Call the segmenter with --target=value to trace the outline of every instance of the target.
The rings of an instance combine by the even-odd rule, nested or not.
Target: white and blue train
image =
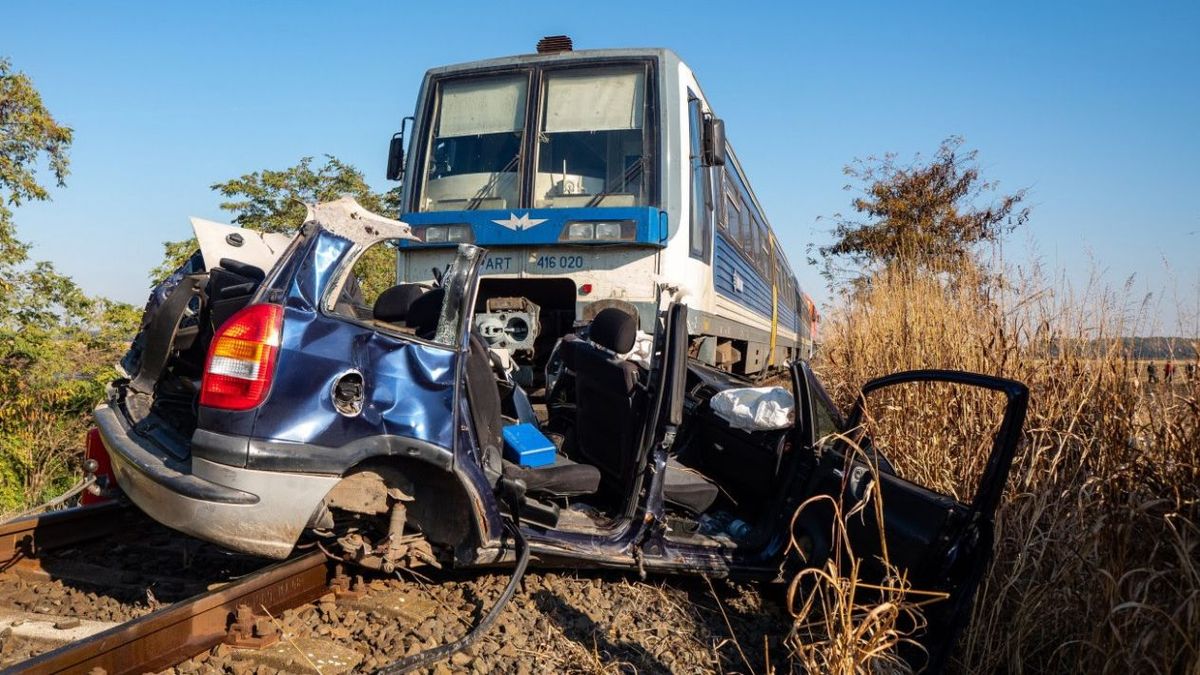
[[[399,254],[399,281],[426,282],[451,260],[457,242],[470,242],[489,249],[480,285],[477,323],[495,346],[507,347],[530,362],[542,360],[557,339],[605,307],[617,306],[637,315],[648,331],[656,314],[660,289],[675,289],[687,305],[695,356],[709,364],[750,375],[811,353],[815,318],[811,303],[802,292],[740,165],[693,73],[674,52],[664,49],[571,50],[569,38],[542,39],[537,53],[436,68],[426,73],[417,101],[409,150],[405,154],[403,130],[392,139],[388,178],[403,179],[402,218],[423,241],[402,243]]]

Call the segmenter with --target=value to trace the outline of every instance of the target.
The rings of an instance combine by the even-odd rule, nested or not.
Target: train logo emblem
[[[544,219],[531,219],[528,212],[519,217],[510,211],[510,215],[508,219],[494,220],[492,222],[512,230],[517,231],[528,229],[547,221]]]

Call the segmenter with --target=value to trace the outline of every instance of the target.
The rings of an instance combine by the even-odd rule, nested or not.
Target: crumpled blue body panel
[[[453,402],[456,355],[451,348],[430,345],[408,338],[381,332],[370,326],[327,314],[320,309],[321,299],[336,279],[342,261],[353,253],[353,242],[323,231],[308,244],[283,300],[285,308],[281,345],[274,381],[267,401],[259,409],[253,432],[255,439],[338,447],[369,436],[392,435],[420,440],[449,449],[453,447],[454,411]],[[333,407],[332,392],[336,380],[352,369],[363,375],[364,405],[360,415],[344,416]]]

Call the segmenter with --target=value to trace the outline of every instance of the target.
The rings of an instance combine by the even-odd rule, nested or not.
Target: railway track
[[[114,569],[93,561],[117,548],[138,559],[163,548],[222,555],[219,550],[158,526],[130,506],[112,502],[101,506],[76,508],[0,525],[0,667],[3,673],[117,675],[164,671],[189,663],[175,672],[256,672],[260,665],[279,672],[343,673],[360,666],[370,671],[391,661],[392,650],[404,645],[410,652],[433,648],[465,632],[470,626],[469,613],[458,607],[457,624],[431,618],[446,606],[423,596],[396,579],[352,580],[317,550],[274,564],[232,555],[214,572],[163,569],[162,561],[150,561],[149,570]],[[65,584],[76,594],[83,588],[97,589],[102,597],[153,597],[153,587],[168,601],[123,606],[134,618],[108,621],[71,614],[72,601],[52,600],[46,588]],[[396,628],[421,624],[420,641],[407,639]],[[348,641],[362,645],[373,658],[343,644]],[[19,651],[4,643],[13,640],[25,643]],[[244,574],[246,563],[257,567]]]
[[[109,675],[123,675],[157,671],[179,663],[229,640],[243,640],[245,645],[268,644],[278,641],[277,634],[261,623],[271,615],[311,602],[330,592],[327,584],[330,571],[324,554],[315,552],[268,567],[221,588],[197,596],[38,656],[18,665],[20,672],[41,675],[56,673],[96,673],[97,667]],[[250,617],[239,617],[239,608],[249,609]]]
[[[261,562],[230,555],[221,572],[243,572],[248,564],[261,568],[232,579],[221,573],[210,591],[204,588],[211,579],[180,577],[167,570],[129,572],[90,562],[101,552],[123,547],[131,557],[145,557],[149,552],[139,545],[121,541],[133,533],[135,541],[147,539],[147,530],[160,529],[131,507],[116,502],[70,509],[0,525],[0,573],[19,590],[4,597],[18,597],[16,606],[0,607],[0,643],[15,639],[28,643],[19,655],[32,654],[30,659],[5,663],[4,673],[142,673],[162,670],[219,645],[261,648],[277,641],[280,634],[263,620],[329,594],[332,571],[322,553],[311,553],[264,568]],[[64,601],[47,599],[46,585],[64,581],[117,596],[141,593],[152,601],[142,615],[127,621],[98,621],[62,613]],[[190,540],[165,530],[167,541],[152,549],[161,550],[174,543],[184,553],[193,548]],[[150,588],[185,598],[160,608]],[[66,643],[45,652],[38,648]],[[32,599],[22,608],[20,597]]]
[[[430,579],[409,575],[350,580],[315,552],[268,566],[260,559],[238,557],[156,525],[134,508],[115,504],[69,510],[0,525],[0,673],[172,673],[322,673],[369,672],[407,656],[454,642],[472,628],[497,600],[509,579],[508,572],[440,571]],[[624,663],[641,672],[727,670],[742,663],[730,645],[725,616],[708,585],[683,581],[671,586],[631,582],[624,576],[546,571],[526,575],[523,589],[501,614],[495,627],[470,649],[450,656],[446,665],[456,672],[528,671],[535,674],[604,669],[606,664]],[[738,635],[744,644],[761,644],[764,635],[773,636],[769,654],[785,654],[779,640],[790,624],[785,614],[766,608],[756,590],[719,584]]]

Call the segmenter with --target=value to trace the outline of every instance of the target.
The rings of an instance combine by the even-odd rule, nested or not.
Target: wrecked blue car
[[[869,558],[883,543],[915,587],[946,592],[950,600],[932,606],[928,633],[945,637],[960,627],[992,547],[991,523],[1023,423],[1028,391],[1020,383],[965,373],[930,371],[899,374],[867,384],[866,391],[908,382],[945,381],[994,390],[1008,401],[976,497],[968,504],[912,484],[891,472],[885,458],[853,457],[846,444],[818,441],[858,427],[861,406],[844,421],[804,361],[793,364],[787,390],[794,402],[785,423],[761,429],[734,423],[716,412],[712,401],[753,384],[690,359],[685,305],[673,302],[665,283],[657,323],[646,327],[619,308],[608,308],[558,342],[538,390],[528,393],[474,325],[478,273],[486,251],[461,244],[453,264],[428,285],[395,284],[394,246],[413,237],[408,225],[367,212],[350,199],[314,206],[295,236],[262,235],[234,227],[198,222],[201,251],[155,292],[119,379],[94,414],[121,491],[150,516],[170,527],[230,549],[276,558],[287,557],[301,539],[316,539],[331,557],[383,572],[422,565],[481,566],[515,561],[519,542],[534,564],[778,579],[804,565],[823,565],[832,553],[830,514],[814,508],[792,523],[796,508],[815,494],[860,501],[869,482],[878,481],[884,523],[864,522],[849,531],[859,554]],[[653,338],[640,353],[634,348],[640,333]],[[787,550],[793,538],[804,550]]]

